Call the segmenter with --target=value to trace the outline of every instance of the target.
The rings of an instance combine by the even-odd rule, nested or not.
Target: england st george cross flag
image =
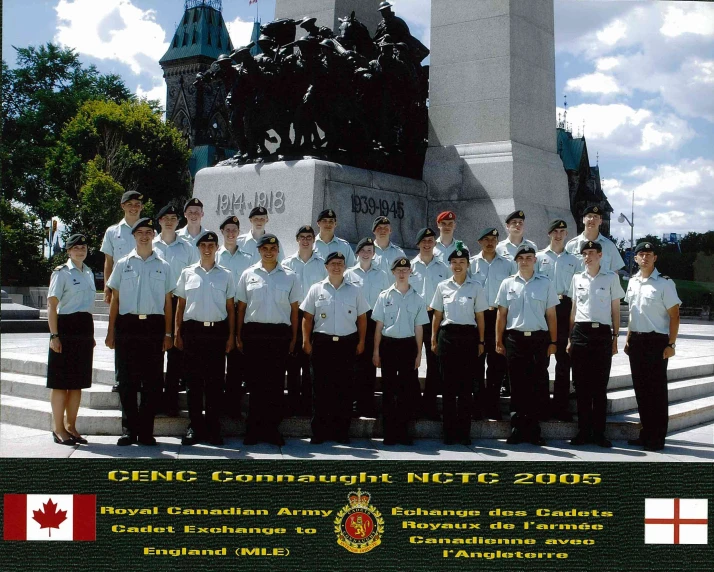
[[[645,544],[707,544],[708,532],[708,499],[700,499],[660,498],[658,499],[645,499]]]
[[[5,540],[64,541],[96,541],[96,495],[38,494],[4,494],[3,535]]]

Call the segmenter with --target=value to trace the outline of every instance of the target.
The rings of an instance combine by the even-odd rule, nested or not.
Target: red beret
[[[444,220],[455,220],[456,218],[455,214],[451,211],[444,211],[437,216],[436,221],[438,223]]]

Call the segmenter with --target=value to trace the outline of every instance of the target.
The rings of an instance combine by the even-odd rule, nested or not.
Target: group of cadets
[[[539,422],[551,418],[569,422],[570,370],[577,394],[578,433],[571,443],[613,446],[605,436],[606,392],[612,357],[617,352],[620,298],[627,297],[631,317],[626,342],[643,429],[633,443],[655,451],[663,448],[667,425],[666,360],[674,354],[680,302],[673,282],[655,270],[656,255],[650,243],[638,244],[635,258],[641,269],[623,293],[616,271],[625,266],[614,244],[598,232],[603,215],[596,205],[584,210],[585,232],[567,242],[567,221],[554,219],[548,229],[549,245],[542,250],[524,236],[526,214],[520,209],[505,217],[507,236],[501,242],[498,228],[483,228],[477,239],[481,251],[474,255],[455,237],[456,215],[449,210],[437,216],[438,235],[431,227],[419,230],[414,245],[420,251],[411,261],[391,239],[391,221],[383,215],[373,220],[373,236],[360,239],[354,252],[348,242],[336,236],[337,214],[329,208],[318,214],[317,229],[307,223],[296,231],[297,252],[286,258],[278,238],[264,230],[270,219],[264,206],[249,212],[250,230],[241,235],[239,218],[231,215],[220,223],[221,247],[218,233],[202,228],[203,204],[195,197],[184,205],[185,228],[177,231],[181,213],[173,206],[162,207],[155,220],[141,217],[143,195],[130,191],[122,196],[123,221],[107,229],[101,249],[105,254],[105,300],[111,304],[106,345],[116,351],[116,380],[122,406],[123,433],[117,445],[153,444],[153,417],[160,410],[176,416],[181,381],[186,384],[190,423],[182,443],[223,443],[219,419],[223,412],[239,418],[242,396],[251,392],[244,444],[285,443],[277,427],[284,415],[312,415],[312,444],[332,440],[348,444],[351,416],[376,416],[376,369],[381,368],[384,444],[410,444],[409,422],[418,417],[440,421],[437,397],[442,396],[444,442],[470,444],[471,419],[501,419],[500,396],[510,394],[511,432],[508,443],[544,444]],[[557,362],[553,398],[549,393],[548,363],[553,354]],[[426,353],[426,377],[422,395],[417,370]],[[168,352],[166,375],[162,375],[164,351]],[[287,408],[284,392],[287,370]]]

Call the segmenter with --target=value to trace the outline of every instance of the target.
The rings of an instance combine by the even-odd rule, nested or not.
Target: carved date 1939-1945
[[[380,216],[390,216],[396,219],[402,219],[404,216],[404,206],[402,201],[389,201],[385,199],[378,199],[362,195],[352,194],[352,212],[357,213],[373,215],[377,214]]]
[[[245,193],[235,194],[218,194],[216,213],[218,215],[222,214],[226,215],[245,214],[255,207],[261,206],[265,207],[269,214],[285,212],[285,201],[286,197],[282,191],[275,192],[271,191],[269,193],[263,192],[256,192],[252,201],[250,200],[246,201]]]

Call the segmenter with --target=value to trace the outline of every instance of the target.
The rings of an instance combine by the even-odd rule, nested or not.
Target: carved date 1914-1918
[[[285,212],[285,194],[281,191],[274,192],[270,191],[269,193],[263,192],[256,192],[252,201],[246,201],[245,193],[235,194],[217,194],[217,203],[216,214],[233,215],[238,214],[242,215],[254,208],[260,206],[265,207],[269,214]]]
[[[404,206],[402,201],[389,201],[385,199],[378,199],[362,195],[352,194],[352,212],[357,213],[392,217],[396,219],[402,219],[404,216]]]

